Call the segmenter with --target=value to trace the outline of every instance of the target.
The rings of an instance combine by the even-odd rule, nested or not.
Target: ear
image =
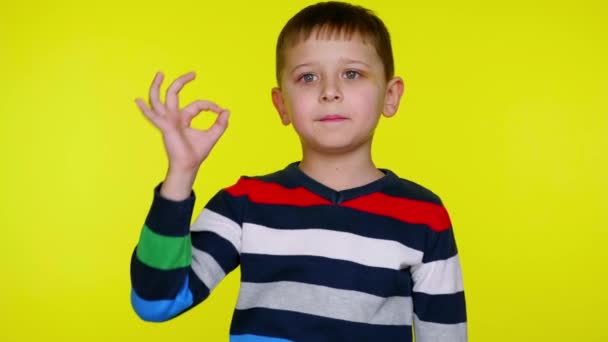
[[[271,93],[272,97],[272,101],[275,108],[280,117],[281,121],[284,125],[289,125],[291,122],[287,112],[286,107],[281,90],[281,89],[277,87],[273,87]]]
[[[400,103],[401,98],[404,92],[404,88],[405,88],[403,80],[399,77],[393,77],[388,83],[385,98],[383,110],[383,115],[386,117],[391,117],[396,114]]]

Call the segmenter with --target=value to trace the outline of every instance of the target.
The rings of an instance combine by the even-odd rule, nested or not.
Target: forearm
[[[160,185],[154,189],[154,199],[141,232],[139,240],[131,261],[132,303],[134,309],[142,319],[152,321],[160,321],[169,319],[190,306],[193,302],[189,287],[189,275],[192,256],[189,227],[194,201],[194,196],[192,192],[182,201],[174,201],[167,199],[160,195]]]
[[[209,201],[192,225],[190,225],[195,198],[193,190],[183,201],[171,201],[160,194],[161,183],[155,188],[154,200],[141,233],[138,245],[131,258],[132,305],[138,315],[143,319],[149,321],[163,321],[168,320],[191,308],[206,299],[214,287],[230,272],[238,266],[240,250],[240,217],[242,210],[234,205],[238,202],[228,192],[220,191]]]
[[[415,342],[468,342],[467,323],[465,322],[448,324],[444,323],[427,322],[422,320],[416,316],[414,318]]]
[[[467,342],[467,320],[463,281],[460,258],[457,250],[452,228],[430,233],[428,244],[422,263],[411,268],[414,284],[413,289],[414,311],[414,329],[417,342]]]
[[[417,342],[468,342],[467,329],[467,324],[464,291],[446,294],[434,294],[414,293],[415,302],[414,327]]]

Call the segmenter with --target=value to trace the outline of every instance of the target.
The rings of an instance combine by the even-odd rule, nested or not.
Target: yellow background
[[[274,84],[274,43],[285,20],[311,1],[111,1],[33,2],[4,1],[0,6],[0,183],[0,223],[2,227],[0,299],[0,341],[48,340],[85,341],[139,340],[144,341],[226,341],[238,289],[238,270],[228,276],[205,303],[171,322],[156,324],[141,322],[130,308],[129,260],[152,199],[152,188],[165,177],[166,163],[161,136],[136,108],[134,97],[145,97],[154,72],[162,69],[170,80],[190,70],[198,71],[198,78],[183,91],[182,104],[198,98],[210,99],[232,110],[230,127],[202,168],[195,185],[197,213],[213,193],[244,175],[272,172],[299,158],[299,143],[291,128],[281,126],[270,100],[270,89]],[[376,164],[429,187],[443,198],[452,218],[462,259],[471,342],[531,341],[608,341],[608,289],[607,285],[608,235],[607,181],[608,115],[608,11],[604,1],[510,1],[498,6],[486,1],[390,1],[359,1],[377,12],[392,32],[397,73],[404,78],[407,90],[397,117],[380,122],[374,148]],[[205,128],[214,114],[205,114],[194,123]]]

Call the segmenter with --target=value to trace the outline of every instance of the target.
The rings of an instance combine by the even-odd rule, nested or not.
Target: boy
[[[157,74],[150,90],[150,108],[139,98],[138,105],[147,118],[162,131],[169,162],[166,179],[155,187],[153,202],[131,261],[132,306],[142,319],[150,321],[168,320],[190,309],[205,299],[226,274],[241,265],[241,286],[230,329],[230,341],[412,341],[412,325],[417,341],[456,342],[467,340],[465,301],[456,244],[447,212],[436,195],[419,185],[400,178],[389,170],[375,168],[371,156],[371,141],[381,113],[388,118],[396,113],[404,87],[402,79],[393,76],[393,63],[389,35],[382,21],[362,7],[336,2],[328,2],[309,6],[294,16],[282,30],[277,43],[277,88],[272,89],[272,101],[284,125],[292,124],[301,141],[303,159],[269,175],[240,178],[235,185],[218,191],[190,226],[195,196],[191,189],[199,167],[226,128],[229,112],[208,101],[196,101],[179,111],[177,95],[183,86],[195,77],[192,73],[180,77],[168,87],[165,105],[158,100],[162,74]],[[203,109],[218,113],[217,121],[206,132],[189,128],[190,120]]]

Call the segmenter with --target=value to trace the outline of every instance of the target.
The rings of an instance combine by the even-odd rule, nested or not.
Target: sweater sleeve
[[[131,305],[139,317],[146,321],[159,322],[171,319],[189,310],[207,298],[215,286],[229,273],[240,264],[241,212],[240,199],[234,197],[224,190],[219,191],[209,201],[194,222],[190,225],[195,199],[193,190],[189,197],[181,201],[168,200],[160,195],[161,182],[154,189],[154,197],[140,235],[138,243],[132,254],[130,271],[131,277]]]
[[[442,205],[439,212],[448,226],[441,229],[428,230],[427,234],[422,263],[411,268],[413,283],[414,327],[415,341],[420,342],[467,342],[466,308],[461,267],[454,234],[447,211]]]

